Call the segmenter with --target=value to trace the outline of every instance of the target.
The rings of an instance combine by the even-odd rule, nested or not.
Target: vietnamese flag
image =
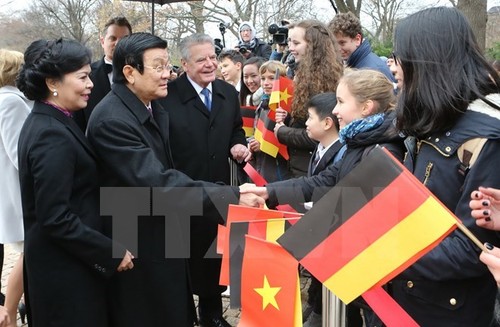
[[[231,227],[233,222],[243,221],[264,220],[275,218],[291,218],[301,216],[299,213],[290,213],[281,211],[264,209],[265,208],[255,208],[236,205],[229,205],[228,210],[225,233],[224,238],[225,242],[220,247],[222,247],[222,258],[220,278],[219,283],[222,285],[229,285],[230,279],[230,268],[229,261],[233,254],[230,251],[230,243]]]
[[[254,127],[255,113],[256,107],[254,106],[241,106],[240,109],[243,122],[243,128],[245,132],[245,137],[250,137],[254,135]]]
[[[372,287],[383,285],[428,252],[453,230],[458,222],[457,218],[442,204],[407,170],[399,163],[392,159],[388,151],[376,147],[358,166],[317,202],[307,214],[278,239],[279,243],[296,258],[310,272],[345,303],[349,303]]]
[[[278,107],[280,107],[290,113],[291,111],[291,106],[293,98],[294,89],[293,85],[293,81],[285,77],[281,76],[279,70],[277,70],[270,97],[269,105],[270,109],[274,112]]]
[[[298,276],[298,263],[290,254],[277,244],[273,243],[247,235],[245,241],[245,252],[243,260],[242,279],[242,306],[241,317],[238,327],[245,327],[270,326],[291,327],[302,326],[300,298],[300,282]]]
[[[292,224],[297,222],[301,214],[287,214],[295,217],[287,218],[271,219],[247,221],[232,222],[229,235],[230,243],[229,249],[231,254],[230,259],[230,284],[231,288],[230,297],[230,304],[231,308],[241,308],[241,288],[242,264],[245,251],[245,235],[249,235],[255,237],[271,242],[275,242]]]

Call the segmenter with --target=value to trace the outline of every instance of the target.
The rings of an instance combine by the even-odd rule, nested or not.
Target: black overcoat
[[[215,80],[212,84],[212,108],[209,112],[185,74],[184,74],[169,84],[169,93],[162,103],[169,115],[170,120],[169,129],[173,161],[176,168],[194,179],[230,185],[230,171],[229,160],[231,147],[237,144],[247,145],[242,124],[241,112],[237,92],[233,86],[221,80]],[[218,285],[220,270],[220,259],[215,253],[214,247],[209,251],[210,246],[214,244],[217,233],[217,223],[224,223],[226,213],[212,212],[205,211],[203,216],[192,217],[191,254],[190,264],[194,293],[204,296],[210,296],[220,293],[221,289]],[[209,225],[204,222],[208,218],[214,223]]]
[[[101,233],[102,223],[99,213],[96,157],[84,135],[71,118],[51,106],[36,102],[21,131],[19,143],[19,166],[25,233],[25,289],[31,316],[30,326],[38,327],[47,326],[82,326],[108,326],[105,299],[107,278],[114,273],[121,259],[111,259],[112,241]],[[126,250],[121,247],[122,258]]]
[[[190,218],[180,215],[183,209],[200,205],[200,198],[195,191],[209,192],[205,186],[216,190],[210,199],[219,199],[227,204],[231,198],[236,203],[235,189],[215,186],[214,184],[194,181],[184,174],[173,169],[168,132],[169,117],[158,101],[152,101],[152,105],[154,118],[150,115],[145,106],[125,85],[114,83],[111,91],[94,109],[89,122],[87,136],[100,159],[101,184],[105,186],[134,187],[162,187],[165,192],[173,192],[175,187],[189,187],[193,192],[193,196],[187,195],[180,200],[167,216],[143,217],[138,220],[138,252],[133,254],[137,256],[134,269],[115,276],[112,280],[110,292],[112,309],[113,325],[118,327],[157,326],[192,326],[195,319],[195,313],[185,258],[166,258],[166,252],[186,246],[180,243],[173,245],[174,249],[168,247],[165,242],[175,236],[179,242],[188,242],[182,227],[186,225]],[[166,218],[170,223],[166,227]]]

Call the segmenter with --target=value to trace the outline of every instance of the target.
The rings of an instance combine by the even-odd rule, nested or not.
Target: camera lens
[[[268,27],[268,31],[270,34],[274,34],[278,32],[279,28],[280,27],[276,24],[272,24]]]

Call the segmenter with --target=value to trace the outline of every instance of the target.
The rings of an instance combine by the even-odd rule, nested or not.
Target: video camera
[[[214,44],[215,50],[217,57],[219,56],[222,51],[224,47],[224,46],[219,38],[215,38],[214,40]]]
[[[286,45],[288,44],[288,27],[283,24],[280,26],[274,23],[268,27],[268,31],[272,36],[272,42],[273,44]]]
[[[250,51],[251,52],[250,48],[249,50],[245,45],[239,45],[239,51],[241,54],[245,54]]]

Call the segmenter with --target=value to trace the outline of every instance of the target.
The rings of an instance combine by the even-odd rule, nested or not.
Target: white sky
[[[316,15],[315,17],[319,20],[326,22],[330,20],[334,15],[334,11],[329,1],[330,0],[315,0],[314,2]],[[0,0],[0,13],[16,13],[14,12],[28,7],[32,0]],[[418,4],[423,5],[435,6],[442,5],[448,5],[450,4],[449,0],[420,0]],[[207,33],[211,34],[213,38],[221,38],[217,25],[210,23],[205,26]],[[236,38],[231,33],[227,32],[225,36],[227,47],[231,47],[237,43]],[[488,9],[494,6],[500,6],[500,0],[488,0]],[[366,23],[370,18],[362,13],[361,19],[364,26],[369,29],[371,28]]]
[[[0,0],[0,10],[3,14],[3,12],[11,12],[12,10],[16,10],[26,8],[32,0]],[[319,9],[323,9],[327,11],[333,11],[332,7],[329,0],[315,0],[315,4]],[[438,5],[443,5],[450,2],[447,0],[422,0],[421,3],[426,3]],[[488,9],[491,7],[500,5],[500,0],[488,0]]]

